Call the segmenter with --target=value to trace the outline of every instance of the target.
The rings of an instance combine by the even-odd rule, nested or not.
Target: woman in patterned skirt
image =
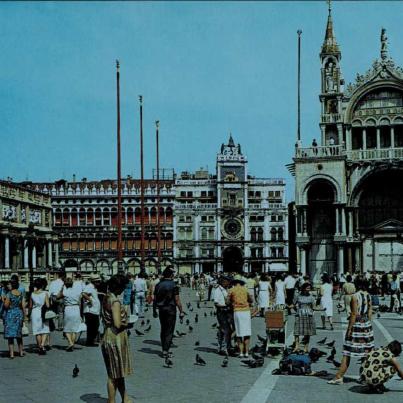
[[[294,351],[299,351],[299,337],[303,335],[303,340],[304,348],[305,352],[308,352],[309,346],[310,336],[316,335],[316,328],[313,314],[315,302],[315,298],[310,294],[311,287],[310,283],[304,283],[301,287],[299,295],[294,298],[294,308],[296,312],[294,328]]]
[[[113,275],[109,281],[108,286],[108,292],[103,301],[103,310],[102,315],[105,329],[101,345],[103,357],[108,375],[107,387],[108,391],[108,403],[115,403],[116,389],[118,389],[124,403],[130,402],[125,387],[125,382],[124,378],[132,373],[132,363],[127,330],[128,322],[127,313],[124,307],[120,302],[118,296],[124,292],[128,279],[122,275]]]
[[[351,300],[351,313],[343,347],[343,357],[340,368],[334,379],[328,382],[330,384],[343,384],[343,377],[349,366],[351,357],[355,357],[362,358],[367,356],[374,348],[374,339],[371,321],[372,317],[371,297],[367,291],[368,287],[368,282],[364,279],[361,278],[357,280],[356,284],[358,291],[353,296]]]

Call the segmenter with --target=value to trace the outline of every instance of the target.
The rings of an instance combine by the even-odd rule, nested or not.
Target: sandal
[[[335,385],[341,385],[345,382],[343,382],[343,378],[335,378],[327,382],[328,384]]]

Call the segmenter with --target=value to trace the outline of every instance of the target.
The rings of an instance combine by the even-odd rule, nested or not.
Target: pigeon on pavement
[[[75,366],[73,369],[73,375],[72,375],[74,378],[78,376],[80,370],[79,369],[76,363]]]
[[[325,338],[317,342],[317,344],[322,345],[324,345],[326,343],[327,337],[325,337]]]
[[[195,362],[197,366],[198,365],[205,366],[206,364],[206,363],[202,357],[198,354],[196,354]]]
[[[141,336],[143,336],[145,334],[141,332],[136,329],[135,330],[136,335]]]

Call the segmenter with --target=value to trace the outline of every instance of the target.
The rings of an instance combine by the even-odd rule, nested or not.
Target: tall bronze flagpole
[[[157,272],[160,273],[161,263],[161,235],[160,212],[160,193],[159,170],[159,121],[155,121],[156,127],[156,168],[157,172],[156,176],[157,198]]]
[[[299,29],[297,32],[298,36],[298,75],[297,79],[298,83],[297,82],[298,87],[297,102],[297,139],[298,143],[300,142],[301,138],[300,128],[301,124],[300,97],[300,70],[301,72],[300,66],[301,42],[301,38],[302,30]]]
[[[141,203],[141,243],[140,247],[141,251],[141,265],[140,270],[144,272],[144,262],[145,258],[144,253],[145,255],[144,246],[145,235],[144,218],[144,166],[143,143],[143,99],[142,95],[139,96],[140,106],[140,153],[141,175],[140,181]]]
[[[118,60],[116,60],[116,66],[117,70],[116,74],[117,82],[117,182],[118,204],[118,217],[117,221],[118,231],[117,249],[118,253],[118,270],[119,272],[123,271],[122,248],[122,208],[121,185],[121,147],[120,124],[120,70],[120,65]]]

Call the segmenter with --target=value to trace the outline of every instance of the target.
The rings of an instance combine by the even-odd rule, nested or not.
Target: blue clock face
[[[229,236],[234,237],[238,235],[241,231],[242,227],[240,222],[237,220],[234,219],[230,219],[226,221],[224,225],[224,230]]]

